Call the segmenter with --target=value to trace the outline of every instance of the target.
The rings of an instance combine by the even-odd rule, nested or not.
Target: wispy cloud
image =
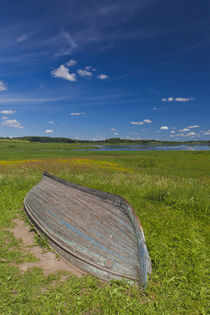
[[[66,96],[51,98],[40,98],[28,97],[20,96],[16,95],[18,96],[12,96],[0,98],[0,104],[11,103],[31,103],[40,103],[55,102],[71,98],[69,97],[64,97]]]
[[[118,130],[114,128],[111,128],[110,131],[115,132]]]
[[[77,116],[84,115],[87,113],[81,112],[73,112],[69,114],[72,116]]]
[[[0,81],[0,92],[6,91],[8,88],[6,87],[4,82],[2,81]]]
[[[55,77],[64,79],[69,81],[74,82],[76,81],[76,77],[75,73],[70,73],[68,68],[63,65],[60,65],[60,67],[56,69],[51,72],[52,77]]]
[[[190,132],[186,134],[187,137],[196,135],[196,133],[194,132]]]
[[[183,97],[179,97],[175,98],[175,101],[180,102],[186,102],[194,100],[194,97],[189,97],[181,98]]]
[[[162,98],[162,102],[174,102],[172,101],[181,102],[186,102],[191,101],[195,99],[194,97],[174,97],[176,98],[172,97],[167,97],[169,98]]]
[[[178,134],[170,135],[170,137],[182,137],[187,135],[183,133]]]
[[[78,68],[77,72],[79,76],[83,77],[88,78],[92,77],[92,73],[91,72],[84,69],[85,70],[79,69]]]
[[[67,31],[63,29],[62,29],[59,34],[55,37],[50,40],[55,42],[60,43],[61,47],[59,51],[53,55],[56,57],[63,56],[65,56],[70,55],[73,51],[78,46],[76,42],[74,40],[71,34]]]
[[[16,41],[18,43],[25,42],[23,41],[27,40],[27,36],[26,35],[22,35],[18,37]]]
[[[50,133],[54,133],[54,130],[52,129],[47,129],[46,128],[45,133],[49,134]]]
[[[109,76],[105,74],[101,74],[97,76],[98,79],[103,80],[109,79]]]
[[[16,113],[16,111],[12,110],[1,110],[0,113],[6,115],[10,115]]]
[[[70,67],[75,66],[77,63],[77,61],[73,59],[72,59],[67,62],[66,63],[67,66]]]
[[[142,121],[131,121],[130,124],[135,125],[142,125],[146,123],[146,124],[150,124],[153,122],[149,119],[145,119]]]
[[[130,124],[135,125],[143,125],[145,123],[142,121],[131,121]]]
[[[149,119],[144,119],[144,121],[143,119],[144,123],[152,124],[151,123],[153,122]]]
[[[51,124],[54,124],[54,121],[50,121],[47,123]]]
[[[193,137],[197,134],[194,132],[190,132],[186,133],[180,132],[182,133],[174,134],[173,134],[168,137]]]
[[[160,129],[163,130],[168,130],[169,129],[168,126],[161,126]]]
[[[70,48],[76,48],[77,46],[76,42],[74,41],[70,33],[67,31],[63,29],[62,28],[60,35],[61,33],[61,35],[65,40],[67,44],[68,44]]]
[[[0,124],[3,126],[17,128],[21,129],[24,128],[21,124],[21,123],[16,120],[5,120]]]
[[[209,130],[205,132],[204,131],[204,135],[210,135],[210,130]]]
[[[193,126],[188,126],[187,129],[192,129],[201,127],[198,125],[191,125]]]
[[[43,51],[39,52],[35,52],[19,54],[20,55],[6,56],[0,57],[0,62],[3,63],[9,62],[7,63],[16,62],[18,63],[23,62],[21,63],[31,60],[35,60],[39,59],[39,61],[41,57],[43,58],[48,56],[49,58],[49,53],[45,52],[46,51]]]
[[[174,101],[174,98],[173,97],[169,97],[167,98],[162,98],[162,102],[168,102],[166,101],[170,102]]]
[[[179,132],[186,132],[191,130],[188,128],[183,128],[185,129],[180,129]]]

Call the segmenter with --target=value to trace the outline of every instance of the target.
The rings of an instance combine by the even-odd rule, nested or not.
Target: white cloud
[[[209,130],[205,132],[204,131],[204,135],[210,135],[210,130]]]
[[[85,77],[85,78],[93,76],[92,75],[92,73],[91,72],[86,70],[78,69],[77,72],[81,77]]]
[[[76,74],[74,73],[70,73],[68,68],[67,68],[63,65],[60,66],[60,67],[52,71],[51,74],[54,77],[61,78],[72,82],[76,81]]]
[[[8,119],[5,115],[4,117],[3,115],[2,120],[4,120]]]
[[[183,97],[178,97],[174,99],[176,100],[174,101],[183,102],[187,102],[195,99],[193,98],[195,97],[189,97],[181,98]]]
[[[145,123],[141,121],[137,121],[135,122],[136,121],[131,121],[130,124],[135,125],[143,125]]]
[[[144,122],[150,124],[153,122],[149,119],[144,119]]]
[[[177,98],[171,97],[167,97],[169,98],[162,98],[163,103],[164,102],[168,102],[166,101],[171,102],[175,101],[178,102],[187,102],[195,99],[193,98],[195,97],[175,97]]]
[[[174,134],[176,132],[173,130],[169,132],[172,134]]]
[[[88,71],[93,67],[91,66],[85,66],[85,69]]]
[[[189,129],[197,128],[201,127],[198,125],[194,125],[186,127]]]
[[[115,132],[114,135],[119,135],[119,133],[117,132]]]
[[[190,132],[185,135],[187,136],[193,136],[197,134],[194,132]]]
[[[176,137],[181,137],[179,136],[183,137],[187,137],[194,136],[197,134],[194,132],[187,132],[189,133],[184,133],[186,134],[182,133],[174,135],[170,135]]]
[[[160,129],[163,130],[168,130],[168,127],[166,126],[161,126]]]
[[[84,115],[87,113],[81,112],[73,112],[69,114],[72,116],[77,116]]]
[[[16,41],[18,43],[20,43],[26,40],[27,40],[27,36],[26,35],[22,35],[18,37]]]
[[[111,128],[110,131],[114,131],[113,132],[118,130],[114,129],[116,128]]]
[[[77,63],[77,61],[73,59],[69,60],[66,64],[68,67],[75,66]]]
[[[50,121],[47,123],[51,124],[54,124],[54,121]]]
[[[158,110],[157,107],[153,107],[154,112],[155,111]]]
[[[175,137],[191,137],[196,135],[196,133],[195,132],[191,132],[185,133],[181,132],[183,133],[179,133],[175,135],[170,135],[170,137],[174,136]]]
[[[174,98],[172,97],[168,97],[170,98],[162,98],[163,103],[164,102],[169,101],[170,102],[174,101]]]
[[[10,115],[16,113],[16,111],[12,110],[1,110],[0,112],[1,114]]]
[[[0,80],[0,92],[8,90],[7,89],[7,88],[2,80],[1,82]]]
[[[185,129],[180,129],[179,132],[186,132],[191,130],[188,128],[183,128]]]
[[[21,123],[16,120],[12,120],[6,119],[8,120],[4,120],[1,125],[4,126],[17,128],[21,129],[24,128],[21,124]]]
[[[105,74],[101,74],[96,77],[101,80],[109,79],[109,76]]]
[[[47,133],[53,133],[55,131],[52,129],[46,129],[45,132],[45,133],[49,134]]]

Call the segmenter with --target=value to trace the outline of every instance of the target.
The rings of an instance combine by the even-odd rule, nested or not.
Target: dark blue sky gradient
[[[85,139],[101,139],[112,137],[143,139],[162,139],[167,140],[210,139],[210,60],[210,2],[206,0],[197,1],[179,0],[173,2],[164,0],[80,1],[55,0],[48,1],[2,0],[0,14],[0,136],[46,135]],[[67,65],[70,60],[78,61],[72,66]]]

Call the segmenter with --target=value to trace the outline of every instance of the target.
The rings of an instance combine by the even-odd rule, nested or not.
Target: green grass
[[[27,159],[31,158],[36,159],[36,158],[59,157],[63,157],[68,156],[74,153],[69,151],[75,150],[92,148],[95,146],[93,145],[69,144],[67,143],[50,143],[30,142],[19,140],[4,140],[0,139],[0,160],[6,160]]]
[[[48,151],[46,155],[39,152],[40,144],[22,143],[16,143],[16,148],[4,148],[0,152],[0,160],[42,159],[42,161],[27,161],[21,164],[0,164],[0,314],[208,314],[209,307],[208,300],[209,242],[209,227],[208,223],[209,213],[210,152],[69,152]],[[77,183],[121,195],[129,201],[136,211],[142,223],[152,263],[153,270],[148,283],[148,288],[143,290],[119,281],[103,283],[89,275],[78,280],[74,275],[63,281],[61,273],[48,276],[44,276],[43,271],[35,268],[21,274],[16,264],[27,261],[33,261],[34,257],[23,250],[21,242],[16,240],[13,234],[4,229],[9,227],[13,218],[23,215],[23,199],[28,190],[40,180],[43,167],[56,175]],[[62,156],[71,158],[64,161],[55,158]],[[54,148],[63,148],[58,144],[53,144]],[[42,148],[49,148],[49,144],[43,144]],[[25,152],[18,152],[23,148]]]

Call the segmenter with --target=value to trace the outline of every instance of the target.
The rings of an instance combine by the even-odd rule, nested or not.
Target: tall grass
[[[208,314],[208,305],[209,231],[208,219],[209,215],[209,161],[210,155],[207,151],[197,154],[190,152],[149,152],[92,154],[88,153],[69,158],[55,158],[36,160],[25,159],[22,163],[17,163],[19,157],[13,158],[14,163],[4,161],[0,165],[0,303],[0,314],[177,314]],[[6,230],[15,216],[23,216],[23,199],[28,190],[41,179],[41,173],[43,169],[70,181],[123,196],[128,200],[135,209],[142,223],[152,263],[153,270],[148,283],[148,288],[143,290],[119,281],[111,281],[107,283],[102,283],[93,277],[87,276],[79,279],[72,275],[63,282],[61,273],[44,277],[42,270],[34,269],[21,274],[18,267],[14,267],[13,263],[18,264],[25,261],[30,261],[35,259],[23,249],[21,242],[17,241],[12,234]]]

